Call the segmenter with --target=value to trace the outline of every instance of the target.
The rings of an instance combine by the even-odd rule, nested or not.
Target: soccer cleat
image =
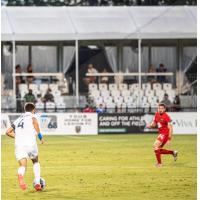
[[[40,184],[37,184],[34,186],[36,191],[41,191],[42,189]]]
[[[159,168],[163,166],[161,163],[157,163],[156,166],[157,167]]]
[[[22,190],[26,190],[27,189],[27,185],[24,183],[23,176],[22,175],[18,175],[18,177],[19,185]]]
[[[175,161],[177,161],[178,155],[178,151],[173,151],[174,162]]]

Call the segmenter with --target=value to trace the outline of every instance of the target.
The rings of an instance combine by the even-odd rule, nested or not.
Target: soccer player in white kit
[[[12,138],[15,138],[15,155],[17,160],[19,164],[18,173],[18,177],[19,185],[22,190],[26,190],[27,186],[24,181],[24,175],[26,170],[27,164],[27,159],[31,159],[33,163],[33,170],[35,178],[34,183],[35,181],[35,186],[36,191],[40,191],[41,190],[40,179],[40,164],[38,161],[38,149],[36,139],[37,135],[40,140],[42,145],[44,142],[43,137],[40,131],[39,125],[35,114],[35,105],[32,103],[28,102],[27,104],[26,102],[24,109],[25,109],[25,113],[20,116],[11,126],[6,132],[6,136],[7,135]]]

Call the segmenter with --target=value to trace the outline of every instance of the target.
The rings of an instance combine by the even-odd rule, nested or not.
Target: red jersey
[[[163,134],[168,135],[169,133],[168,123],[171,122],[171,118],[169,116],[166,112],[162,114],[161,114],[158,112],[157,112],[154,117],[153,121],[158,127],[159,134]]]
[[[83,112],[86,113],[91,113],[95,111],[91,108],[88,107],[84,109]]]

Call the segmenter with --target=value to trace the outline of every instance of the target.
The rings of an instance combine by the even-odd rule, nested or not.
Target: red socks
[[[160,149],[156,149],[158,150],[154,150],[156,157],[158,165],[159,164],[161,164],[161,154],[172,154],[173,156],[173,151],[172,150]]]
[[[160,154],[173,154],[173,151],[172,150],[160,149]]]
[[[158,165],[159,164],[161,164],[161,158],[160,149],[156,150],[154,150],[156,157]]]

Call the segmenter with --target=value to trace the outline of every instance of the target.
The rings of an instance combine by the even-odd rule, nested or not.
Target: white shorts
[[[29,159],[33,159],[37,157],[38,155],[38,148],[36,143],[34,146],[15,146],[15,154],[17,161],[18,161],[24,158]]]

